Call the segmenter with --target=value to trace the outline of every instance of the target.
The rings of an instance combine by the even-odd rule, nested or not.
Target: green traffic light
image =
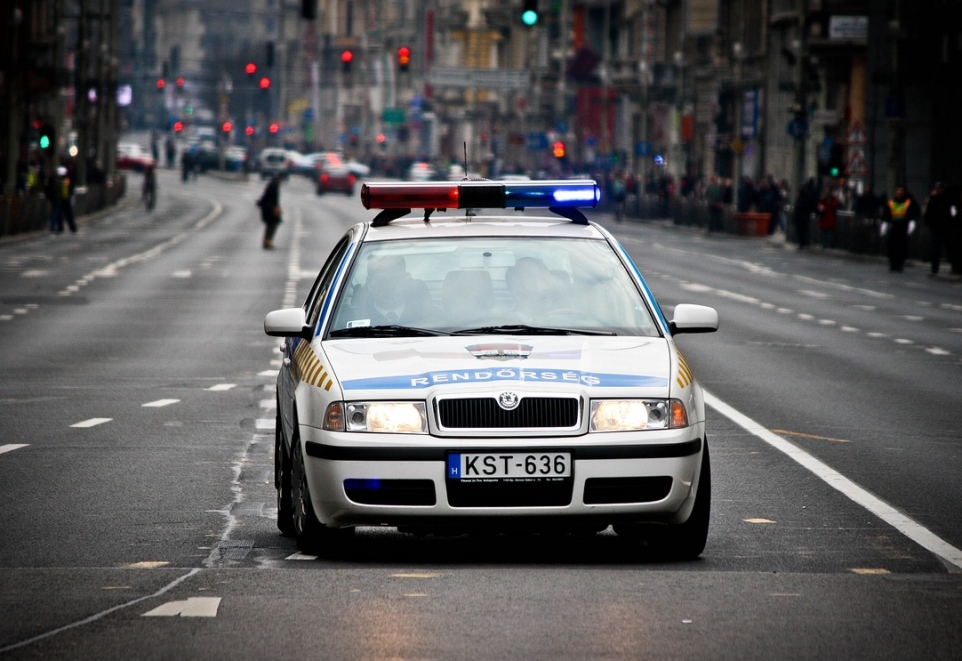
[[[830,170],[830,175],[833,177],[837,177],[839,174],[839,168],[833,166]]]
[[[43,149],[47,149],[50,145],[50,138],[46,135],[42,135],[39,140],[39,146]]]
[[[538,19],[538,15],[536,11],[530,10],[525,10],[522,15],[522,21],[525,25],[529,27],[533,26],[537,23]]]

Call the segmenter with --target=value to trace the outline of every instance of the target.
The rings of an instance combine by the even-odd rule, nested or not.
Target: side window
[[[320,272],[305,303],[304,307],[307,314],[307,322],[311,327],[316,324],[327,293],[333,281],[339,266],[350,245],[349,237],[344,237],[332,252]]]

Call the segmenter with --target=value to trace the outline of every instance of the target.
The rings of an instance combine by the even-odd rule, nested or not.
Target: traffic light
[[[345,50],[341,53],[342,71],[346,74],[351,73],[351,67],[354,57],[354,53],[350,50]]]
[[[164,78],[159,78],[156,82],[156,88],[159,93],[163,93],[165,89],[166,85],[166,82]]]
[[[245,72],[248,76],[252,76],[256,73],[257,69],[257,65],[253,62],[248,62],[245,66]]]
[[[253,136],[255,132],[255,130],[253,126],[248,125],[245,129],[245,135],[249,137]]]
[[[301,7],[301,16],[306,19],[313,20],[317,18],[317,12],[318,0],[302,0]]]
[[[182,132],[184,126],[182,121],[179,120],[174,122],[173,127],[174,132],[178,134]]]
[[[538,23],[539,19],[538,4],[538,0],[524,0],[522,9],[521,18],[522,23],[527,27],[532,27]]]
[[[844,147],[842,144],[835,142],[830,149],[827,170],[827,174],[833,178],[837,178],[843,173],[845,165],[844,160]]]
[[[230,133],[232,131],[233,127],[231,122],[229,121],[224,121],[221,127],[222,131],[225,135]]]
[[[278,123],[274,122],[269,125],[269,132],[272,134],[277,134],[279,130],[279,126]]]
[[[262,91],[268,91],[271,85],[271,81],[270,78],[265,76],[261,78],[259,82],[259,86]]]
[[[177,88],[181,90],[184,88],[185,84],[185,79],[181,76],[176,78],[175,84]]]
[[[566,154],[566,150],[565,145],[563,141],[557,141],[553,143],[552,152],[554,157],[560,159],[564,158]]]
[[[397,53],[399,70],[405,72],[408,70],[410,62],[410,48],[403,46],[398,49]]]
[[[39,130],[38,143],[41,149],[49,154],[53,152],[56,140],[53,128],[50,124],[43,124]]]

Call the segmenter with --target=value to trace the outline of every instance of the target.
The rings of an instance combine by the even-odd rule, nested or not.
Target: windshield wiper
[[[551,335],[578,335],[601,336],[614,336],[618,334],[611,331],[556,327],[533,326],[522,324],[488,326],[456,331],[450,335],[508,334]]]
[[[452,334],[443,331],[398,325],[379,325],[375,326],[359,326],[331,331],[329,337],[397,337],[420,336],[446,336]]]

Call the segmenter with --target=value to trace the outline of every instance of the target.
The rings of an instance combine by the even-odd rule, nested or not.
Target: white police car
[[[284,361],[277,382],[276,471],[278,526],[306,552],[334,552],[360,526],[388,525],[409,532],[495,530],[601,531],[609,527],[670,557],[693,558],[701,554],[707,538],[710,501],[710,472],[702,393],[672,337],[679,333],[716,331],[719,317],[713,308],[681,304],[667,321],[629,255],[605,229],[588,221],[577,206],[595,206],[600,196],[595,181],[467,181],[446,183],[367,183],[361,190],[365,208],[382,210],[375,219],[352,227],[329,256],[302,307],[270,312],[264,324],[267,335],[284,337]],[[547,206],[554,217],[530,217],[522,209]],[[513,209],[485,217],[480,209]]]

